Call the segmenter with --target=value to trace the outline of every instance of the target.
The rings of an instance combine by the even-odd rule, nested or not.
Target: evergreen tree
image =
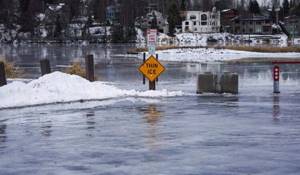
[[[284,0],[283,3],[282,7],[283,5],[283,17],[285,17],[289,15],[290,9],[290,5],[288,0]]]
[[[187,8],[186,1],[186,0],[181,0],[181,11],[186,11],[186,6]]]
[[[157,18],[154,11],[153,10],[152,16],[151,25],[151,29],[158,29],[157,22]]]
[[[55,28],[54,37],[56,38],[61,36],[62,27],[60,22],[60,18],[61,17],[57,16],[55,24]]]
[[[226,9],[231,8],[232,3],[231,5],[228,1],[229,0],[219,0],[215,2],[215,6],[218,10],[222,10]]]
[[[298,16],[300,16],[300,4],[299,4],[295,6],[294,6],[292,10],[291,9],[291,14]]]
[[[25,32],[33,32],[34,26],[35,21],[34,21],[36,14],[42,12],[42,1],[40,0],[23,0],[21,1],[20,2],[20,7],[21,15],[20,22],[19,22],[22,27],[21,30]]]
[[[257,0],[250,0],[249,3],[249,12],[252,14],[259,14],[260,12],[260,8],[258,3]]]
[[[169,34],[170,36],[174,36],[176,25],[179,25],[181,22],[182,21],[180,16],[179,9],[175,1],[172,1],[171,5],[169,7],[168,12],[168,16],[169,30]]]

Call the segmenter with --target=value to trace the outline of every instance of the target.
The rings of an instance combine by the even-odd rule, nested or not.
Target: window
[[[201,22],[201,25],[207,25],[207,22]]]
[[[191,15],[190,18],[190,20],[196,20],[196,16],[195,15]]]
[[[207,15],[206,14],[202,14],[201,17],[202,22],[204,19],[206,22],[207,19]]]
[[[186,23],[185,21],[185,25],[189,25],[189,24],[188,20]]]
[[[194,22],[194,26],[198,25],[196,24],[198,23]]]

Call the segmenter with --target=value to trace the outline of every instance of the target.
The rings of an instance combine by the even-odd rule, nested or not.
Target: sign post
[[[155,90],[155,82],[158,77],[165,71],[165,67],[152,55],[140,66],[139,70],[149,81],[149,90]]]
[[[274,83],[273,87],[274,89],[274,93],[278,94],[279,93],[280,93],[279,85],[280,77],[280,67],[276,65],[275,67],[274,65],[273,71],[273,75]]]
[[[157,29],[148,29],[147,32],[147,43],[148,51],[150,55],[155,55],[156,50],[157,36]]]
[[[163,65],[158,61],[158,55],[154,52],[156,52],[157,34],[157,29],[148,29],[147,32],[147,42],[148,52],[150,56],[147,60],[145,60],[146,54],[144,53],[143,63],[140,67],[139,70],[143,75],[143,84],[145,84],[145,76],[148,80],[149,78],[149,90],[156,90],[156,81],[158,81],[158,78],[161,73],[165,71],[165,69]],[[156,59],[155,57],[156,54]]]

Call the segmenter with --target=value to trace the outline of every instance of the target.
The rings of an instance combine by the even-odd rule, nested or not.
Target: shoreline
[[[207,49],[214,49],[219,50],[224,49],[236,51],[259,52],[257,53],[288,53],[292,52],[296,53],[300,53],[300,47],[295,46],[285,47],[278,47],[260,46],[160,46],[156,48],[158,52],[159,51],[164,51],[176,49],[202,49],[200,48]],[[127,53],[130,54],[138,54],[142,52],[147,52],[147,48],[130,48],[132,49],[128,49]]]

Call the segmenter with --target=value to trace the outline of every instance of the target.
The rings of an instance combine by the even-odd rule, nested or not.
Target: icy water
[[[157,175],[250,175],[254,174],[269,175],[299,175],[300,168],[300,66],[296,65],[284,66],[281,80],[281,95],[272,95],[272,84],[271,65],[253,64],[231,65],[184,63],[164,63],[168,71],[159,78],[158,89],[179,90],[183,91],[186,95],[178,97],[164,98],[124,98],[93,102],[44,106],[0,111],[0,175],[47,174],[52,175],[81,174],[104,175]],[[136,70],[141,61],[131,57],[123,56],[129,46],[114,45],[110,46],[33,46],[27,47],[19,47],[1,46],[0,55],[5,55],[8,59],[25,68],[26,72],[25,78],[35,78],[39,76],[38,63],[39,58],[47,58],[51,59],[52,66],[61,71],[70,61],[81,58],[88,53],[95,54],[97,75],[100,80],[111,82],[116,86],[125,89],[147,90],[147,85],[142,85],[141,77]],[[221,68],[225,71],[237,72],[240,76],[240,94],[236,96],[232,95],[195,95],[197,73],[210,71],[218,72]]]

